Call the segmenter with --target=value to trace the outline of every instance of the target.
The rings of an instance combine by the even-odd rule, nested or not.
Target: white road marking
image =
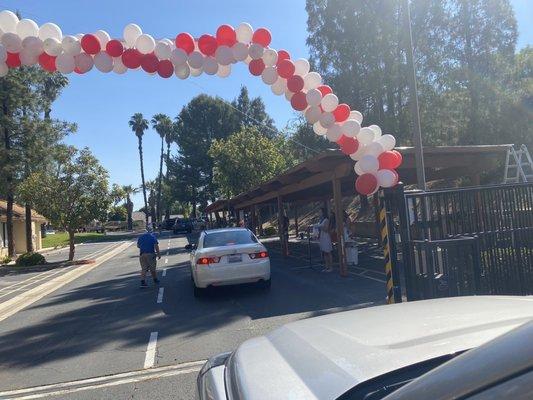
[[[360,277],[372,280],[383,283],[386,283],[386,281],[384,280],[372,277],[361,274],[348,271],[349,274]]]
[[[162,303],[163,299],[164,291],[164,287],[160,287],[158,293],[157,302],[158,304]]]
[[[144,365],[144,369],[152,368],[153,367],[155,363],[156,349],[157,344],[158,332],[157,331],[155,332],[151,332],[146,352]]]
[[[164,263],[167,264],[168,262],[168,258],[165,258]]]
[[[164,270],[163,268],[162,276],[165,277],[167,273],[167,268],[165,268]]]
[[[147,370],[141,370],[73,381],[14,390],[2,392],[0,392],[0,398],[8,398],[21,400],[42,398],[52,396],[61,396],[77,392],[127,384],[166,377],[196,372],[200,370],[205,361],[205,360],[190,362],[174,365],[154,368]]]

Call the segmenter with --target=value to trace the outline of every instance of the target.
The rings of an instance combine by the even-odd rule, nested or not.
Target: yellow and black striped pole
[[[385,203],[383,195],[380,195],[380,200],[379,204],[380,208],[379,214],[380,226],[380,232],[384,255],[384,259],[386,278],[387,302],[389,304],[395,303],[394,289],[393,274],[393,269],[391,257],[390,238],[387,220],[387,215]]]

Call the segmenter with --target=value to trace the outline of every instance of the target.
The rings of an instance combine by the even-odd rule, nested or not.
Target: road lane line
[[[158,293],[157,302],[158,304],[162,303],[163,299],[164,291],[164,287],[160,287]]]
[[[64,395],[81,391],[90,390],[132,383],[195,372],[199,371],[206,360],[201,360],[179,364],[154,368],[147,370],[140,370],[79,380],[13,390],[0,392],[0,398],[7,399],[35,399],[52,396]]]
[[[165,268],[164,270],[163,268],[162,276],[165,277],[167,273],[167,268]]]
[[[152,368],[154,366],[155,362],[156,351],[157,343],[158,332],[157,331],[155,332],[151,332],[146,352],[144,365],[144,369]]]
[[[164,263],[167,264],[168,262],[168,258],[165,258]]]

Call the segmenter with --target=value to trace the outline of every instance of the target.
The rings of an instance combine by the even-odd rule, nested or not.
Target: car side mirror
[[[195,244],[187,244],[185,247],[186,250],[189,251],[195,250],[197,247],[197,245]]]

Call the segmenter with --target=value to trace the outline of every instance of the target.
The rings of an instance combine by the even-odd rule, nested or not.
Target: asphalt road
[[[217,353],[233,349],[246,339],[263,334],[285,323],[306,317],[384,303],[384,283],[375,278],[365,278],[361,272],[342,279],[336,274],[325,274],[309,268],[295,256],[283,260],[273,248],[271,252],[272,270],[272,287],[270,291],[253,286],[220,288],[206,298],[198,299],[193,297],[188,264],[188,254],[184,249],[188,238],[163,236],[160,241],[163,256],[158,265],[161,287],[139,288],[137,249],[132,245],[102,264],[17,313],[0,322],[0,399],[40,398],[55,399],[194,399],[195,378],[203,360]],[[99,251],[98,244],[83,251]]]

